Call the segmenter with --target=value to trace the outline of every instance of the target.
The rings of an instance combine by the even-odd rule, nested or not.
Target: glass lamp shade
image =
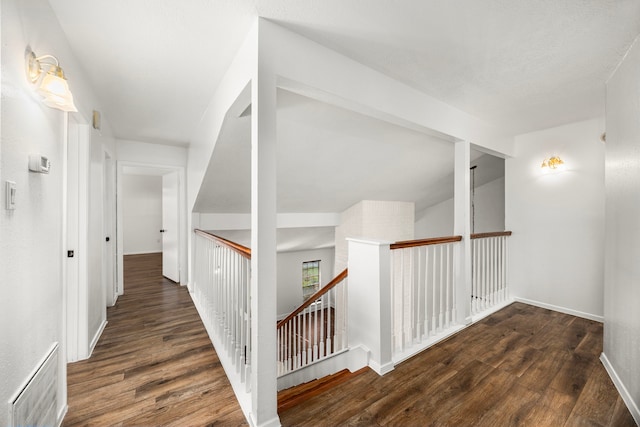
[[[59,109],[63,111],[72,112],[77,112],[77,109],[74,103],[72,94],[69,88],[68,84],[60,67],[52,66],[43,77],[36,91],[43,97],[44,104],[50,107]]]

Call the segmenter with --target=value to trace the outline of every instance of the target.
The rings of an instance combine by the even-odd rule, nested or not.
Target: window
[[[320,260],[316,260],[314,261],[307,261],[302,263],[302,278],[303,300],[305,301],[319,289],[320,285]]]

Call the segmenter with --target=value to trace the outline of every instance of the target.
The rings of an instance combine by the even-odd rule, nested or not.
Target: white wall
[[[506,160],[505,173],[506,229],[514,232],[509,241],[510,264],[509,269],[512,295],[566,312],[602,320],[603,309],[604,209],[604,144],[599,140],[604,128],[603,119],[593,119],[527,134],[516,137],[516,156]],[[546,174],[541,167],[543,159],[557,154],[565,161],[566,171]]]
[[[187,160],[187,148],[183,147],[148,143],[136,141],[116,139],[117,159],[123,161],[164,166],[178,166],[182,167],[186,166]]]
[[[640,261],[640,229],[638,222],[640,215],[640,89],[640,42],[637,38],[627,56],[607,84],[606,123],[606,237],[604,311],[605,318],[604,331],[604,361],[635,419],[640,425]]]
[[[500,178],[475,188],[475,233],[498,231],[504,230],[505,217],[504,186],[505,182],[504,178]],[[448,236],[453,235],[454,211],[454,203],[452,198],[427,208],[416,214],[415,233],[416,239],[433,237]]]
[[[315,250],[288,252],[280,252],[277,256],[277,273],[278,277],[277,284],[278,288],[277,307],[278,318],[282,318],[289,314],[303,302],[302,289],[302,263],[306,261],[311,261],[320,260],[321,276],[321,288],[334,278],[334,248],[327,248]]]
[[[123,175],[122,196],[122,201],[126,207],[123,211],[124,244],[124,255],[130,254],[162,252],[162,241],[159,231],[162,227],[162,176],[144,175]]]
[[[348,264],[348,245],[347,238],[360,238],[385,240],[391,242],[410,240],[414,239],[415,208],[413,202],[378,201],[363,200],[343,212],[341,216],[341,224],[335,228],[335,260],[334,273],[337,274],[346,268]]]
[[[479,233],[505,230],[505,180],[504,177],[490,182],[475,189],[474,206],[475,204],[474,215],[474,224],[473,233]]]
[[[417,239],[444,236],[449,236],[453,235],[454,221],[454,200],[451,198],[435,205],[429,207],[416,214],[415,231],[415,235]]]
[[[62,413],[66,404],[66,361],[63,313],[65,289],[62,282],[63,248],[62,242],[63,180],[65,122],[64,113],[44,106],[25,78],[24,49],[29,45],[39,55],[52,54],[58,57],[67,77],[80,112],[73,115],[86,124],[93,108],[99,109],[100,105],[83,76],[81,66],[75,59],[47,1],[43,0],[1,0],[2,76],[0,159],[0,199],[4,201],[4,182],[9,179],[17,183],[17,206],[15,211],[4,210],[4,202],[0,207],[0,264],[2,287],[7,290],[0,299],[0,409],[0,426],[9,424],[6,404],[20,388],[54,342],[59,342],[62,350],[59,366],[60,377],[58,411]],[[27,161],[29,153],[40,153],[48,156],[52,165],[51,171],[47,176],[28,172]],[[112,141],[107,121],[105,117],[102,135],[93,135],[97,144],[109,145]]]

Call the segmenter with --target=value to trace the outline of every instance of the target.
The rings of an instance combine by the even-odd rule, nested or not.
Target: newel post
[[[391,289],[390,252],[390,243],[381,241],[360,239],[348,238],[348,251],[349,255],[348,264],[348,309],[349,343],[351,347],[362,346],[370,351],[369,366],[381,376],[395,369],[392,359]]]

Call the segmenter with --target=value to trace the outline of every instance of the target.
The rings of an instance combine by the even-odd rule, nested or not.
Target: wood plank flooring
[[[302,386],[315,392],[307,399],[303,388],[298,398],[292,389],[281,392],[287,394],[283,403],[296,401],[297,405],[283,404],[279,415],[283,426],[528,426],[636,426],[635,422],[621,399],[598,358],[602,350],[602,324],[515,302],[508,307],[399,365],[390,373],[382,377],[369,370],[328,389],[307,384]]]
[[[333,426],[337,425],[400,426],[635,426],[634,422],[598,359],[602,349],[602,324],[522,304],[516,303],[396,367],[394,371],[382,377],[367,369],[354,375],[341,375],[334,381],[327,380],[280,393],[282,424],[286,426]],[[108,324],[90,360],[70,364],[68,370],[68,395],[69,411],[64,421],[65,426],[162,426],[246,425],[246,421],[186,289],[161,277],[161,257],[155,254],[125,257],[125,295],[120,297],[116,306],[108,309]]]
[[[69,410],[63,426],[148,426],[169,425],[182,426],[227,425],[247,425],[243,414],[208,336],[186,289],[162,277],[161,270],[161,254],[126,256],[124,262],[125,294],[119,298],[117,304],[107,310],[108,324],[90,359],[68,365],[68,398]]]

